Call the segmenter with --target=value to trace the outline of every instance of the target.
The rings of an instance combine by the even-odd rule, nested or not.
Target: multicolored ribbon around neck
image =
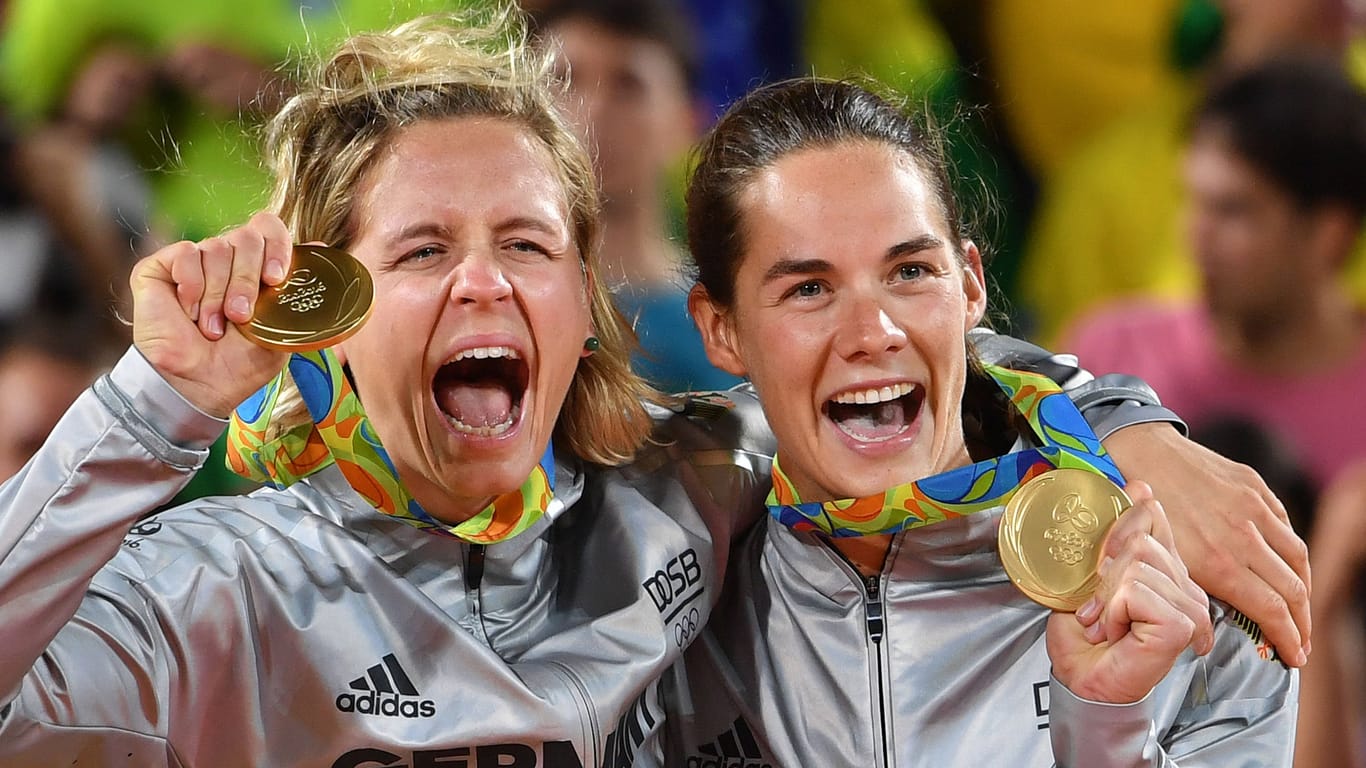
[[[775,459],[772,470],[773,488],[766,503],[772,517],[796,531],[819,531],[835,538],[890,534],[1003,505],[1023,483],[1051,469],[1071,467],[1100,472],[1122,487],[1125,480],[1073,402],[1054,381],[1044,376],[983,364],[986,371],[1028,421],[1042,445],[893,487],[880,495],[856,499],[820,502],[803,502]]]
[[[281,489],[335,463],[353,488],[379,511],[421,529],[475,543],[488,544],[508,539],[527,529],[545,513],[553,496],[554,460],[551,445],[520,489],[499,496],[476,516],[455,525],[446,524],[427,513],[401,483],[392,462],[374,430],[337,357],[329,350],[291,354],[287,369],[303,397],[312,420],[267,442],[267,428],[285,377],[285,371],[236,409],[228,429],[228,467],[241,476]]]

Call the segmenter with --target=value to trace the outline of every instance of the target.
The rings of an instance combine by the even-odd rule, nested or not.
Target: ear
[[[700,332],[709,361],[717,368],[738,377],[746,377],[747,370],[739,353],[731,323],[730,315],[712,301],[706,289],[701,284],[695,284],[689,293],[688,302],[689,312]]]
[[[963,278],[966,303],[965,320],[965,330],[969,330],[977,326],[985,316],[987,305],[987,293],[981,254],[977,246],[970,239],[963,242],[964,261],[965,261]]]
[[[1362,232],[1360,220],[1347,206],[1340,204],[1327,204],[1313,212],[1311,221],[1310,252],[1318,257],[1321,274],[1331,278],[1342,272],[1352,257],[1359,238]]]

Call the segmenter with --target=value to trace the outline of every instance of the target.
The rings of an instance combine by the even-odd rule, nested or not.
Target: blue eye
[[[520,251],[530,253],[549,254],[547,249],[535,243],[523,240],[519,240],[511,244],[511,248]]]
[[[425,246],[408,253],[403,260],[423,261],[439,255],[440,251],[437,246]]]
[[[807,281],[794,287],[791,293],[796,296],[807,298],[818,296],[823,290],[821,284],[815,281]]]
[[[925,268],[919,264],[904,264],[899,266],[897,274],[900,280],[913,281],[925,276],[926,272]]]

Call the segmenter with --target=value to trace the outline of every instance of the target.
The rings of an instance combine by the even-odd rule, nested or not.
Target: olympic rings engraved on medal
[[[327,285],[309,268],[300,268],[293,273],[290,278],[281,288],[282,292],[278,295],[277,304],[284,306],[295,312],[309,312],[323,305],[325,299],[321,294],[327,290]],[[282,291],[293,287],[295,290],[286,293]]]
[[[1074,566],[1083,560],[1086,552],[1091,549],[1091,542],[1076,531],[1064,531],[1057,528],[1050,528],[1045,530],[1043,536],[1046,541],[1055,542],[1047,549],[1054,561],[1070,566]]]
[[[1084,504],[1080,495],[1076,493],[1068,493],[1061,498],[1054,507],[1051,514],[1052,519],[1064,527],[1050,527],[1043,532],[1044,540],[1051,542],[1048,551],[1053,560],[1068,566],[1074,566],[1082,561],[1094,544],[1089,537],[1082,535],[1094,532],[1099,524],[1099,517]]]

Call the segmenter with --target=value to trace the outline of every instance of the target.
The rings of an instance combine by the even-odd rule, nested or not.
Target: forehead
[[[881,250],[910,236],[933,234],[948,242],[949,236],[942,206],[916,163],[905,151],[879,142],[850,142],[792,152],[758,173],[743,190],[738,201],[746,237],[747,250],[855,248],[868,246]]]
[[[1197,193],[1206,192],[1237,193],[1277,198],[1286,197],[1274,182],[1241,156],[1232,143],[1226,131],[1211,128],[1197,131],[1192,137],[1185,155],[1184,172],[1188,185]]]
[[[461,117],[419,122],[399,130],[380,152],[375,163],[363,177],[358,194],[361,231],[403,226],[396,220],[443,211],[462,211],[472,215],[516,209],[521,215],[537,215],[550,219],[566,220],[568,207],[564,178],[549,148],[522,125],[506,119],[487,117]]]
[[[558,61],[580,70],[580,74],[600,75],[604,70],[616,68],[663,74],[673,72],[682,81],[684,65],[666,44],[649,36],[626,33],[590,18],[570,16],[556,21],[548,28],[559,44]]]

